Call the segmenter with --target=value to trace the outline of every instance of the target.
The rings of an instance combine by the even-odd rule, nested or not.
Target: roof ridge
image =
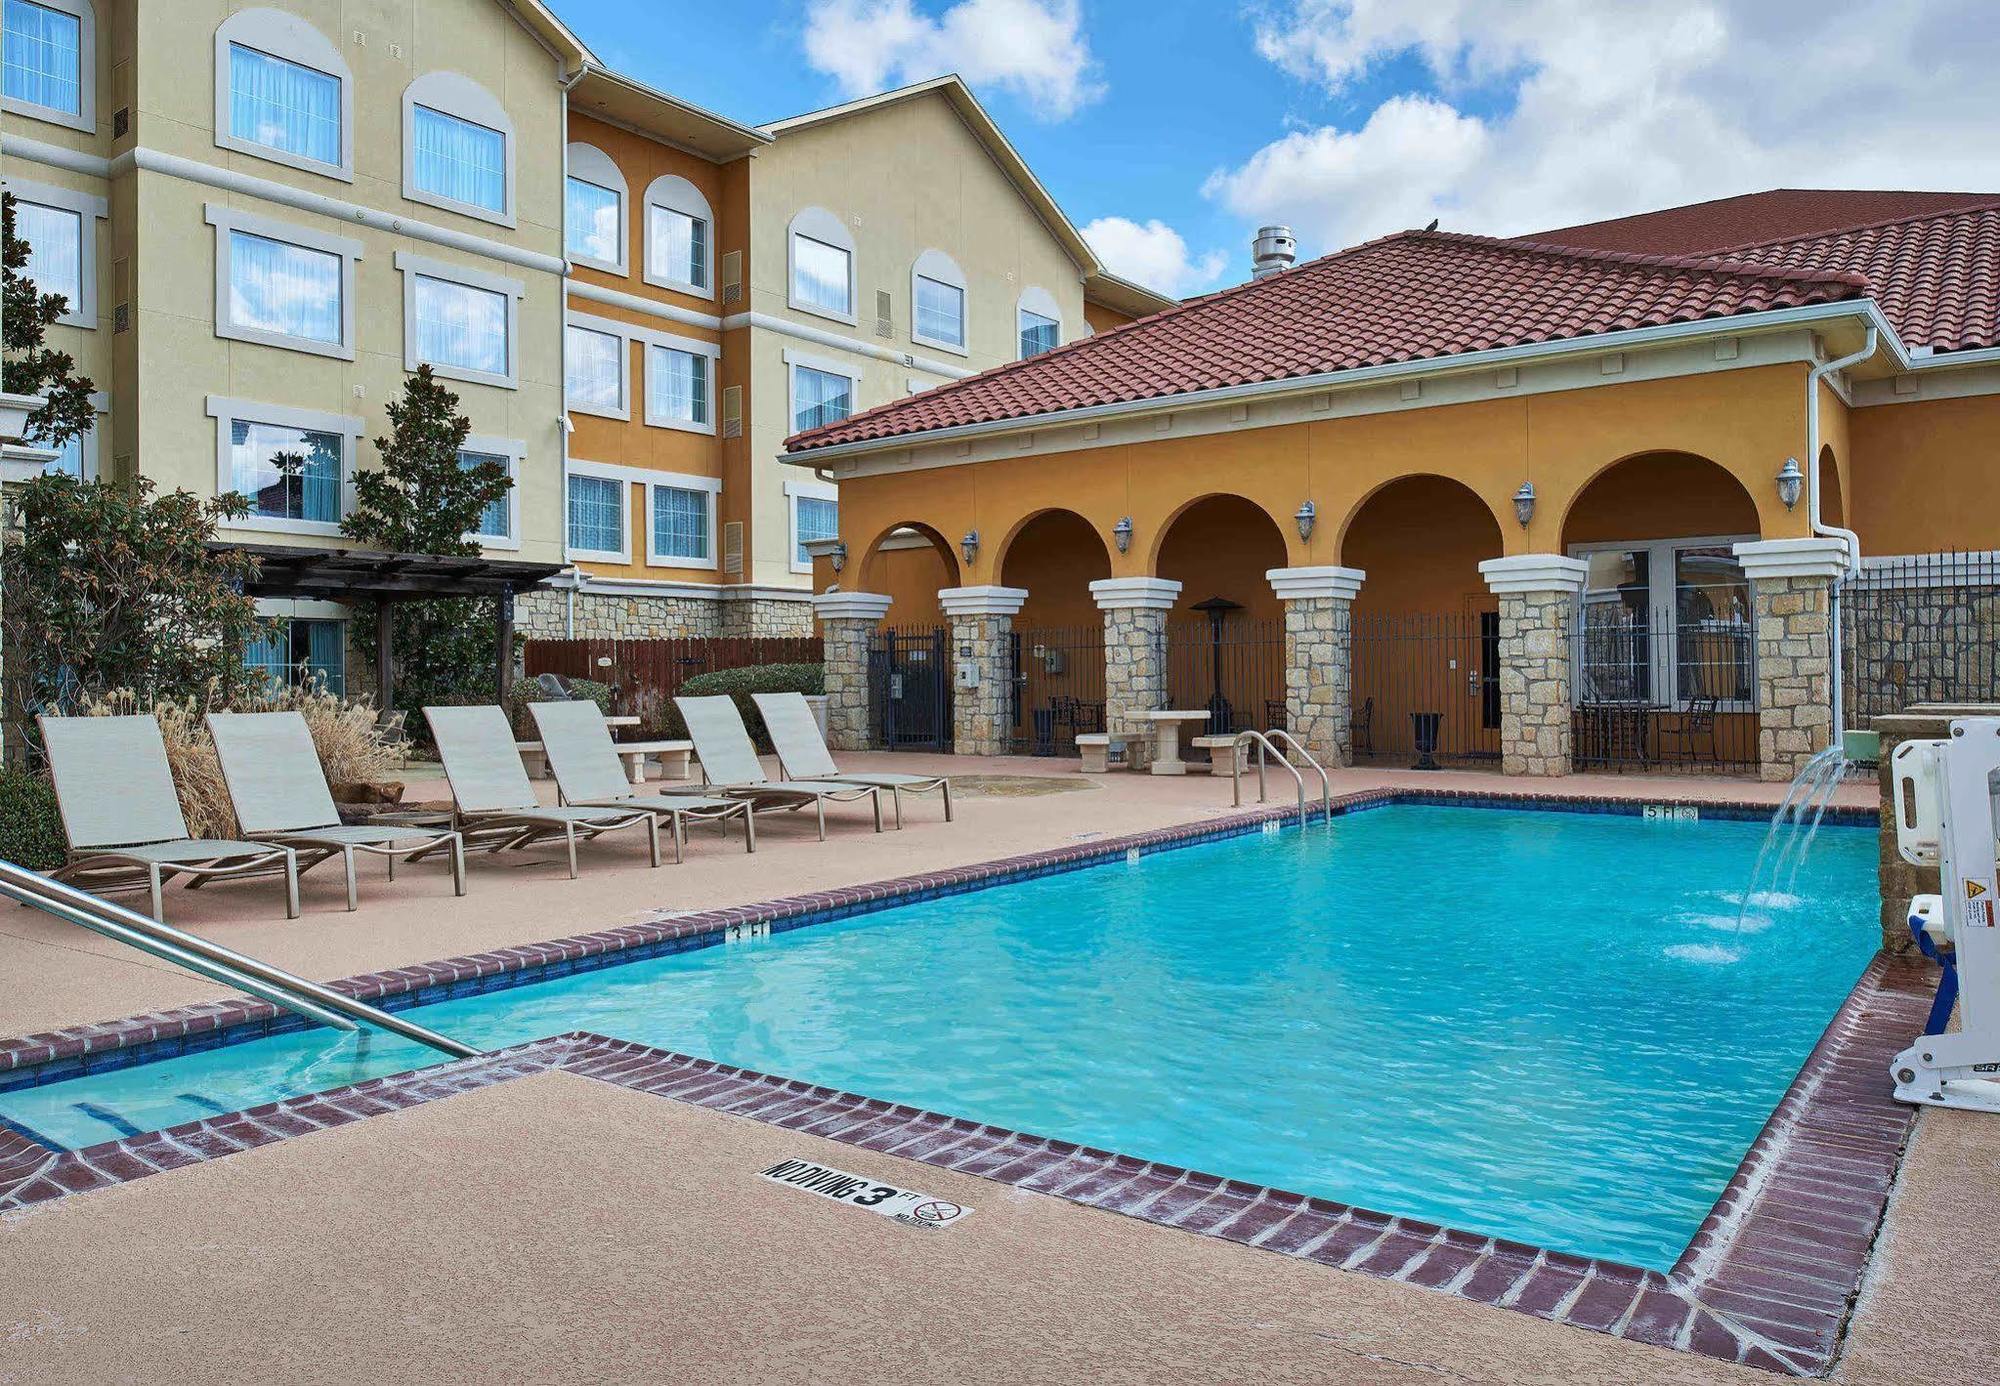
[[[1496,238],[1463,233],[1429,232],[1420,234],[1435,237],[1449,237],[1462,242],[1523,252],[1639,268],[1681,269],[1740,277],[1825,283],[1864,288],[1870,287],[1866,276],[1856,271],[1797,269],[1713,254],[1679,255],[1654,252],[1615,251],[1519,238]]]
[[[1965,205],[1867,221],[1796,235],[1739,243],[1719,248],[1715,253],[1720,255],[1745,250],[1802,244],[1898,225],[1943,219],[2000,209],[2000,192]]]

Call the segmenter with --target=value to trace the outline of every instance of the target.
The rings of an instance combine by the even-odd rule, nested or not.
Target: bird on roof
[[[1436,231],[1440,223],[1440,218],[1434,218],[1427,226],[1423,228],[1426,232]]]

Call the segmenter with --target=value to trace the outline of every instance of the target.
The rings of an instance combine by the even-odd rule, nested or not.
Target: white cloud
[[[1673,6],[1554,0],[1287,0],[1255,11],[1257,50],[1285,71],[1345,99],[1391,64],[1421,68],[1427,90],[1389,98],[1358,123],[1293,130],[1208,180],[1204,191],[1247,221],[1286,220],[1319,251],[1442,217],[1447,229],[1509,235],[1775,186],[1877,187],[2000,190],[2000,147],[1989,138],[1988,75],[2000,59],[2000,29],[1986,0],[1887,5],[1868,0],[1696,0]]]
[[[810,65],[834,78],[853,97],[954,72],[976,87],[992,86],[1012,92],[1041,119],[1063,120],[1102,94],[1077,0],[962,0],[933,16],[908,0],[811,0],[803,42]]]
[[[1112,273],[1179,299],[1213,286],[1227,265],[1225,253],[1213,250],[1193,258],[1183,237],[1169,225],[1155,218],[1142,224],[1123,217],[1112,216],[1095,219],[1082,228],[1084,238]]]

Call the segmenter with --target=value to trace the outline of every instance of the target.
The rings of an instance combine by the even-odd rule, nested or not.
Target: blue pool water
[[[420,1008],[422,1023],[486,1048],[580,1028],[1038,1133],[1569,1251],[1665,1269],[1676,1259],[1875,948],[1874,833],[1826,827],[1788,890],[1755,896],[1741,931],[1738,906],[1764,831],[1760,822],[1652,822],[1628,816],[1394,805],[1284,834],[1245,836],[805,928],[754,943],[714,947]],[[418,1066],[431,1056],[404,1042],[308,1030],[0,1095],[0,1118],[72,1147]]]

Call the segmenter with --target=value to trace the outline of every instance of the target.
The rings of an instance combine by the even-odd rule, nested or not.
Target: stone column
[[[817,595],[811,600],[824,642],[825,691],[828,698],[828,743],[831,750],[846,751],[867,749],[870,739],[869,642],[893,599],[888,595],[836,591]]]
[[[1165,634],[1167,617],[1182,588],[1181,582],[1153,577],[1127,577],[1092,581],[1089,586],[1105,621],[1105,683],[1107,731],[1135,734],[1150,733],[1152,727],[1142,714],[1164,707],[1166,700]],[[1144,750],[1132,751],[1131,768],[1142,766],[1147,758]]]
[[[938,593],[939,606],[950,623],[954,665],[950,673],[953,680],[953,749],[957,754],[990,756],[1005,754],[1010,748],[1012,724],[1012,660],[1010,654],[1011,622],[1029,595],[1026,589],[987,585],[941,589]]]
[[[1810,757],[1831,744],[1833,717],[1831,618],[1831,587],[1846,565],[1847,549],[1839,538],[1815,537],[1739,543],[1733,549],[1751,585],[1755,625],[1761,779],[1776,782],[1790,781]]]
[[[1502,769],[1504,774],[1543,777],[1568,775],[1571,770],[1573,743],[1572,668],[1571,638],[1578,599],[1586,579],[1587,565],[1581,560],[1550,554],[1523,554],[1480,562],[1479,569],[1499,601],[1499,639]]]
[[[1324,766],[1352,765],[1352,691],[1351,604],[1366,574],[1361,570],[1335,566],[1314,566],[1267,570],[1266,576],[1284,607],[1286,729]]]

